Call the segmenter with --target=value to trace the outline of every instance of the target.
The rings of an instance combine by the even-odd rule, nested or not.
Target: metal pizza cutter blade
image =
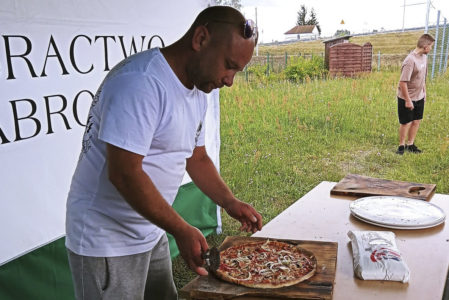
[[[211,271],[215,272],[218,268],[220,264],[220,257],[219,250],[215,247],[213,247],[209,249],[202,253],[202,258],[205,260],[206,264],[206,268],[210,271]]]

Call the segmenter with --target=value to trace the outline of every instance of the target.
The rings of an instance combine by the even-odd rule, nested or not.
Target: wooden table
[[[337,269],[333,296],[334,300],[369,299],[396,300],[404,299],[411,300],[420,300],[424,299],[437,300],[442,299],[449,266],[449,226],[444,223],[433,228],[416,230],[399,230],[379,227],[362,222],[350,215],[349,204],[355,197],[330,196],[330,191],[336,183],[324,181],[264,226],[262,230],[252,236],[263,237],[303,240],[329,241],[338,242]],[[386,230],[395,232],[397,245],[410,269],[411,277],[408,284],[387,281],[364,281],[354,277],[352,252],[347,232],[351,230]],[[449,195],[435,194],[430,201],[443,209],[449,217]]]

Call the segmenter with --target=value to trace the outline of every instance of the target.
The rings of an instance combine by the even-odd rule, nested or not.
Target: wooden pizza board
[[[241,286],[223,281],[210,274],[207,276],[198,276],[179,291],[180,299],[281,299],[332,299],[333,288],[335,279],[338,242],[308,241],[276,239],[270,239],[294,244],[312,252],[315,256],[317,260],[317,270],[315,275],[307,280],[292,286],[273,289],[252,288]],[[234,237],[226,237],[219,249],[221,251],[231,246],[254,241],[265,240],[268,238],[246,237],[232,236]]]
[[[436,184],[425,184],[410,182],[388,180],[363,176],[355,174],[348,174],[340,181],[335,185],[331,191],[331,195],[360,196],[398,196],[411,198],[429,201],[435,192],[436,188]]]

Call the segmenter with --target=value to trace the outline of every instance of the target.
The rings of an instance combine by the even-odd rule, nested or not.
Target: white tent
[[[72,292],[64,244],[66,199],[70,182],[81,147],[81,140],[91,100],[100,82],[111,68],[122,59],[132,54],[152,47],[170,44],[182,36],[202,9],[212,4],[213,0],[159,1],[82,0],[76,1],[58,0],[27,1],[23,0],[4,0],[0,9],[0,26],[2,36],[0,40],[0,238],[0,299],[67,299]],[[219,118],[218,91],[210,94],[209,109],[206,122],[206,148],[218,167],[219,155]],[[220,212],[210,201],[204,224],[195,224],[205,230],[220,229]],[[199,192],[187,176],[176,202]],[[208,201],[204,195],[201,201]]]

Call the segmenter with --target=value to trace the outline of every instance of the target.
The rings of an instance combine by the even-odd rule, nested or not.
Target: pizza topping
[[[305,251],[293,245],[285,243],[268,240],[264,242],[250,243],[242,245],[233,246],[223,251],[220,255],[221,259],[219,268],[216,273],[220,278],[239,284],[252,287],[275,287],[286,286],[297,283],[308,278],[314,274],[316,267],[316,261],[313,255],[306,255]]]

